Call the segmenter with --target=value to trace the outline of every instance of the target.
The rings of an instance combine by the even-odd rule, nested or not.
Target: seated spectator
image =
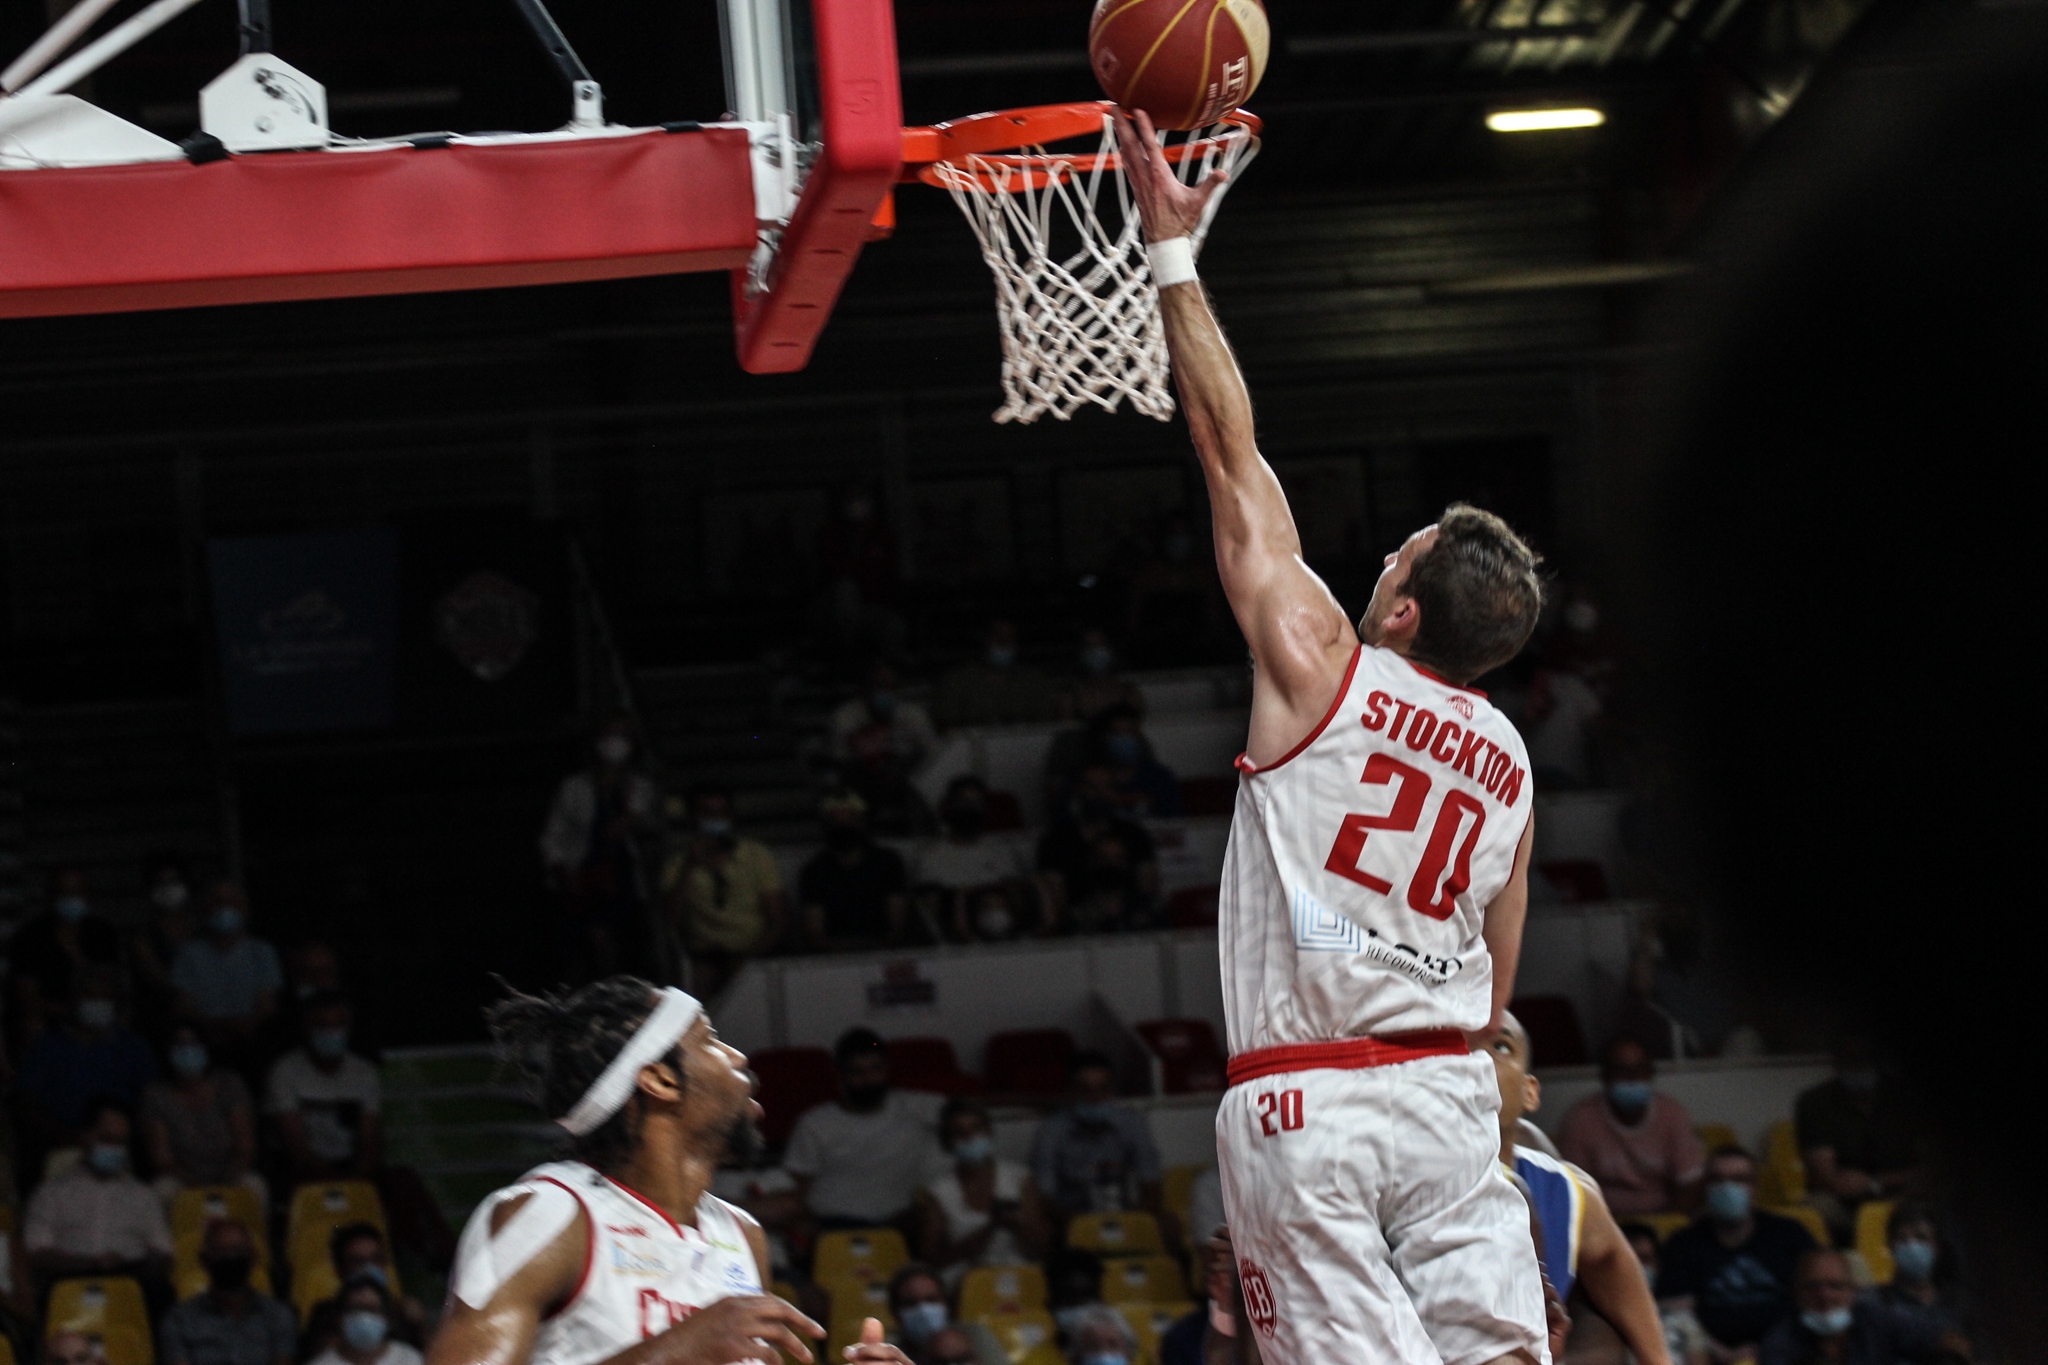
[[[1114,1101],[1114,1074],[1108,1058],[1099,1051],[1080,1050],[1068,1062],[1068,1105],[1043,1120],[1034,1141],[1031,1169],[1039,1190],[1062,1218],[1085,1212],[1142,1208],[1165,1220],[1161,1205],[1161,1165],[1157,1149],[1144,1116]],[[1167,1228],[1168,1244],[1172,1245],[1172,1230]]]
[[[161,1037],[163,1028],[175,1016],[175,995],[170,972],[179,950],[200,931],[191,875],[183,858],[175,852],[157,851],[143,861],[142,879],[148,901],[140,924],[130,931],[127,956],[135,976],[135,1013],[142,1031],[152,1038]]]
[[[1113,706],[1142,706],[1142,694],[1131,682],[1117,674],[1115,653],[1107,633],[1099,628],[1089,628],[1083,632],[1076,658],[1076,672],[1069,684],[1069,713],[1086,723]]]
[[[736,833],[732,791],[716,784],[700,784],[691,793],[688,810],[693,828],[679,856],[664,873],[663,886],[668,898],[668,914],[693,962],[697,995],[712,1000],[748,958],[774,950],[781,942],[787,927],[787,900],[779,867],[767,845]]]
[[[556,928],[567,974],[592,979],[630,968],[646,951],[645,902],[648,881],[641,843],[661,830],[661,790],[635,763],[639,748],[631,715],[614,714],[593,735],[586,766],[566,777],[558,788],[538,840],[546,880],[556,900]]]
[[[1583,1098],[1568,1111],[1559,1129],[1558,1146],[1563,1158],[1593,1174],[1617,1218],[1695,1206],[1705,1157],[1691,1115],[1679,1101],[1654,1089],[1654,1064],[1642,1044],[1631,1038],[1618,1038],[1608,1045],[1601,1063],[1602,1092]]]
[[[1745,1149],[1731,1145],[1714,1150],[1706,1165],[1702,1215],[1663,1246],[1655,1290],[1660,1299],[1682,1299],[1715,1342],[1738,1353],[1753,1348],[1792,1308],[1791,1286],[1797,1260],[1816,1244],[1799,1221],[1754,1209],[1755,1161]]]
[[[283,958],[287,989],[292,1000],[297,1006],[318,995],[342,993],[344,989],[339,955],[331,944],[316,939],[299,943],[285,951]]]
[[[1662,1300],[1657,1304],[1667,1352],[1674,1365],[1712,1365],[1714,1355],[1712,1343],[1690,1308],[1674,1300]],[[1658,1281],[1659,1241],[1656,1230],[1646,1224],[1622,1224],[1622,1232],[1637,1257],[1647,1281],[1654,1287]]]
[[[1064,1247],[1055,1251],[1047,1258],[1045,1269],[1049,1310],[1064,1335],[1080,1320],[1083,1309],[1102,1303],[1101,1288],[1104,1267],[1101,1257],[1086,1249]]]
[[[949,1101],[940,1114],[940,1142],[954,1162],[952,1169],[930,1181],[916,1196],[918,1244],[922,1257],[940,1270],[948,1285],[956,1287],[969,1267],[1028,1264],[1040,1258],[1052,1240],[1044,1201],[1027,1167],[996,1156],[989,1112],[977,1101],[957,1097]]]
[[[132,1109],[157,1071],[148,1044],[125,1026],[118,994],[120,977],[116,969],[90,963],[74,974],[75,994],[66,1013],[34,1038],[23,1055],[17,1082],[24,1112],[36,1140],[47,1146],[65,1146],[85,1122],[89,1101],[109,1097]]]
[[[22,1346],[31,1340],[37,1317],[37,1298],[32,1267],[17,1231],[0,1232],[0,1335]],[[20,1352],[17,1360],[28,1353]]]
[[[1007,1365],[1008,1357],[997,1337],[982,1323],[954,1323],[946,1290],[936,1272],[930,1266],[914,1263],[902,1267],[892,1278],[888,1290],[890,1308],[898,1324],[897,1342],[915,1357],[919,1351],[929,1350],[935,1338],[952,1331],[967,1337],[970,1365]]]
[[[1870,1296],[1859,1298],[1845,1254],[1817,1247],[1799,1257],[1794,1279],[1796,1315],[1779,1322],[1760,1342],[1756,1365],[1894,1365],[1968,1358],[1968,1345],[1958,1336],[1941,1334],[1923,1319],[1909,1318]]]
[[[374,1223],[358,1222],[337,1227],[329,1238],[330,1261],[341,1284],[347,1286],[362,1278],[368,1278],[384,1288],[390,1296],[390,1305],[395,1339],[417,1346],[425,1345],[428,1319],[423,1306],[413,1297],[391,1293],[390,1272],[391,1256],[382,1230]],[[315,1321],[319,1316],[323,1305],[315,1308]]]
[[[83,1151],[77,1163],[44,1181],[28,1200],[22,1240],[31,1265],[46,1281],[73,1275],[126,1274],[143,1281],[146,1293],[158,1299],[168,1295],[165,1277],[174,1245],[160,1200],[131,1173],[133,1125],[128,1110],[117,1101],[102,1099],[89,1103],[78,1141]]]
[[[159,1333],[162,1365],[291,1365],[297,1340],[296,1321],[289,1307],[255,1289],[250,1282],[255,1263],[255,1246],[249,1231],[236,1221],[216,1220],[204,1229],[201,1258],[208,1276],[208,1290],[173,1307],[162,1319]]]
[[[1921,1320],[1937,1336],[1961,1330],[1956,1316],[1937,1284],[1937,1274],[1944,1271],[1942,1247],[1930,1209],[1916,1201],[1896,1204],[1887,1220],[1887,1241],[1894,1268],[1893,1280],[1871,1292],[1883,1303],[1904,1316]]]
[[[1137,1365],[1139,1344],[1134,1331],[1121,1313],[1105,1304],[1097,1303],[1077,1308],[1062,1325],[1066,1344],[1066,1359],[1073,1365]]]
[[[14,934],[8,944],[10,976],[26,1034],[32,1034],[55,1023],[77,998],[77,973],[86,966],[118,967],[121,955],[120,935],[113,924],[91,910],[83,874],[73,867],[59,870],[53,878],[49,908],[29,918]]]
[[[915,1102],[891,1089],[888,1056],[882,1039],[870,1029],[854,1027],[841,1036],[835,1048],[841,1093],[838,1101],[815,1106],[799,1118],[786,1149],[784,1167],[797,1179],[800,1196],[819,1227],[826,1230],[903,1224],[908,1217],[916,1191],[937,1173],[943,1159]]]
[[[43,1341],[41,1355],[42,1365],[107,1365],[102,1343],[82,1332],[71,1330],[54,1332]]]
[[[837,708],[830,719],[830,754],[842,782],[866,801],[875,828],[905,835],[929,827],[929,815],[910,778],[938,746],[938,737],[929,712],[921,703],[901,698],[896,670],[884,661],[871,667],[864,693]]]
[[[422,1355],[417,1347],[400,1338],[406,1328],[382,1278],[365,1274],[350,1279],[332,1302],[334,1309],[317,1338],[313,1323],[308,1327],[308,1339],[322,1344],[318,1353],[312,1357],[312,1365],[421,1365]]]
[[[1798,1095],[1794,1113],[1796,1136],[1807,1173],[1808,1199],[1821,1213],[1839,1242],[1852,1237],[1856,1209],[1866,1200],[1916,1194],[1921,1183],[1920,1155],[1908,1113],[1896,1086],[1886,1083],[1863,1042],[1845,1038],[1836,1046],[1836,1077]]]
[[[1078,932],[1100,932],[1149,927],[1158,910],[1159,888],[1156,843],[1142,825],[1120,813],[1114,790],[1114,774],[1104,764],[1085,768],[1066,815],[1039,841],[1038,866],[1050,875],[1062,918]]]
[[[1141,712],[1135,705],[1117,704],[1098,714],[1087,728],[1087,749],[1082,770],[1099,764],[1110,771],[1109,790],[1120,814],[1133,819],[1149,816],[1171,817],[1182,813],[1180,789],[1175,775],[1158,761],[1141,727]]]
[[[1236,1283],[1230,1243],[1219,1218],[1209,1225],[1211,1234],[1197,1234],[1193,1269],[1198,1277],[1197,1294],[1206,1300],[1160,1335],[1157,1356],[1158,1365],[1206,1365],[1205,1348],[1212,1339],[1212,1324],[1220,1321],[1233,1323]],[[1204,1219],[1192,1210],[1189,1223],[1194,1230],[1204,1226]],[[1217,1173],[1213,1167],[1200,1178],[1214,1179]]]
[[[181,1015],[195,1021],[212,1050],[226,1063],[242,1070],[253,1060],[249,1052],[255,1036],[276,1011],[283,980],[279,958],[271,944],[248,934],[246,900],[240,888],[230,881],[216,886],[205,920],[205,933],[186,942],[173,962],[171,974]]]
[[[1592,785],[1595,775],[1591,728],[1604,712],[1599,695],[1585,679],[1570,669],[1547,665],[1536,670],[1528,694],[1521,728],[1526,737],[1532,776],[1546,790],[1577,790]]]
[[[925,912],[950,926],[953,933],[964,940],[976,937],[970,928],[969,905],[977,893],[990,888],[1004,888],[1015,902],[1024,896],[1023,882],[1028,870],[1015,843],[988,835],[988,788],[980,778],[962,774],[949,781],[937,813],[945,836],[921,851],[914,876]]]
[[[1060,703],[1056,689],[1045,675],[1018,662],[1018,636],[1012,623],[996,619],[985,628],[981,658],[948,671],[940,680],[937,697],[937,720],[944,726],[1000,725],[1053,720],[1059,715]]]
[[[156,1189],[167,1205],[180,1189],[201,1186],[242,1184],[267,1199],[266,1185],[255,1170],[256,1128],[253,1100],[246,1085],[235,1072],[214,1065],[209,1050],[195,1027],[180,1024],[172,1033],[168,1055],[170,1078],[152,1083],[144,1094],[140,1114],[145,1146],[156,1174]]]
[[[826,846],[804,864],[798,886],[806,946],[818,951],[857,951],[903,940],[908,917],[907,875],[903,858],[896,851],[878,844],[871,835],[865,800],[853,791],[828,794],[819,807],[826,834]]]
[[[1005,885],[984,887],[964,894],[958,900],[953,930],[956,937],[968,942],[1009,942],[1031,933],[1046,933],[1052,930],[1044,915],[1045,898],[1031,894],[1037,889],[1031,882],[1015,881]],[[1027,907],[1034,900],[1039,908],[1035,913]]]
[[[344,997],[324,995],[308,1002],[304,1010],[305,1044],[282,1056],[271,1068],[267,1083],[266,1111],[275,1123],[292,1181],[373,1177],[381,1161],[381,1080],[376,1067],[349,1049],[352,1012]]]

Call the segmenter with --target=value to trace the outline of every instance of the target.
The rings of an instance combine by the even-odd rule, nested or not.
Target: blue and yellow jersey
[[[1576,1166],[1533,1149],[1516,1148],[1514,1171],[1529,1188],[1543,1234],[1543,1266],[1560,1298],[1568,1298],[1575,1279],[1588,1192],[1596,1187],[1592,1177]]]

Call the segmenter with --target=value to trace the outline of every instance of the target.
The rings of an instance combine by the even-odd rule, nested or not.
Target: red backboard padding
[[[0,172],[0,316],[14,317],[535,284],[742,267],[756,242],[752,183],[744,131],[713,129],[550,142],[249,155],[197,166],[182,161],[85,169]]]

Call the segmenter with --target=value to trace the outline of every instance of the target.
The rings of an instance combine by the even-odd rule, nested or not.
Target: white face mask
[[[600,759],[611,766],[619,766],[625,764],[634,751],[631,739],[618,735],[607,735],[597,741],[596,751]]]
[[[189,899],[189,889],[182,881],[159,883],[151,892],[152,902],[159,908],[166,911],[172,911],[183,907]]]

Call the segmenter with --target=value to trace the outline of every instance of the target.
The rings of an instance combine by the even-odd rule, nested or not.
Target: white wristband
[[[1191,237],[1183,236],[1151,243],[1147,247],[1154,286],[1161,289],[1197,279],[1192,242]]]

